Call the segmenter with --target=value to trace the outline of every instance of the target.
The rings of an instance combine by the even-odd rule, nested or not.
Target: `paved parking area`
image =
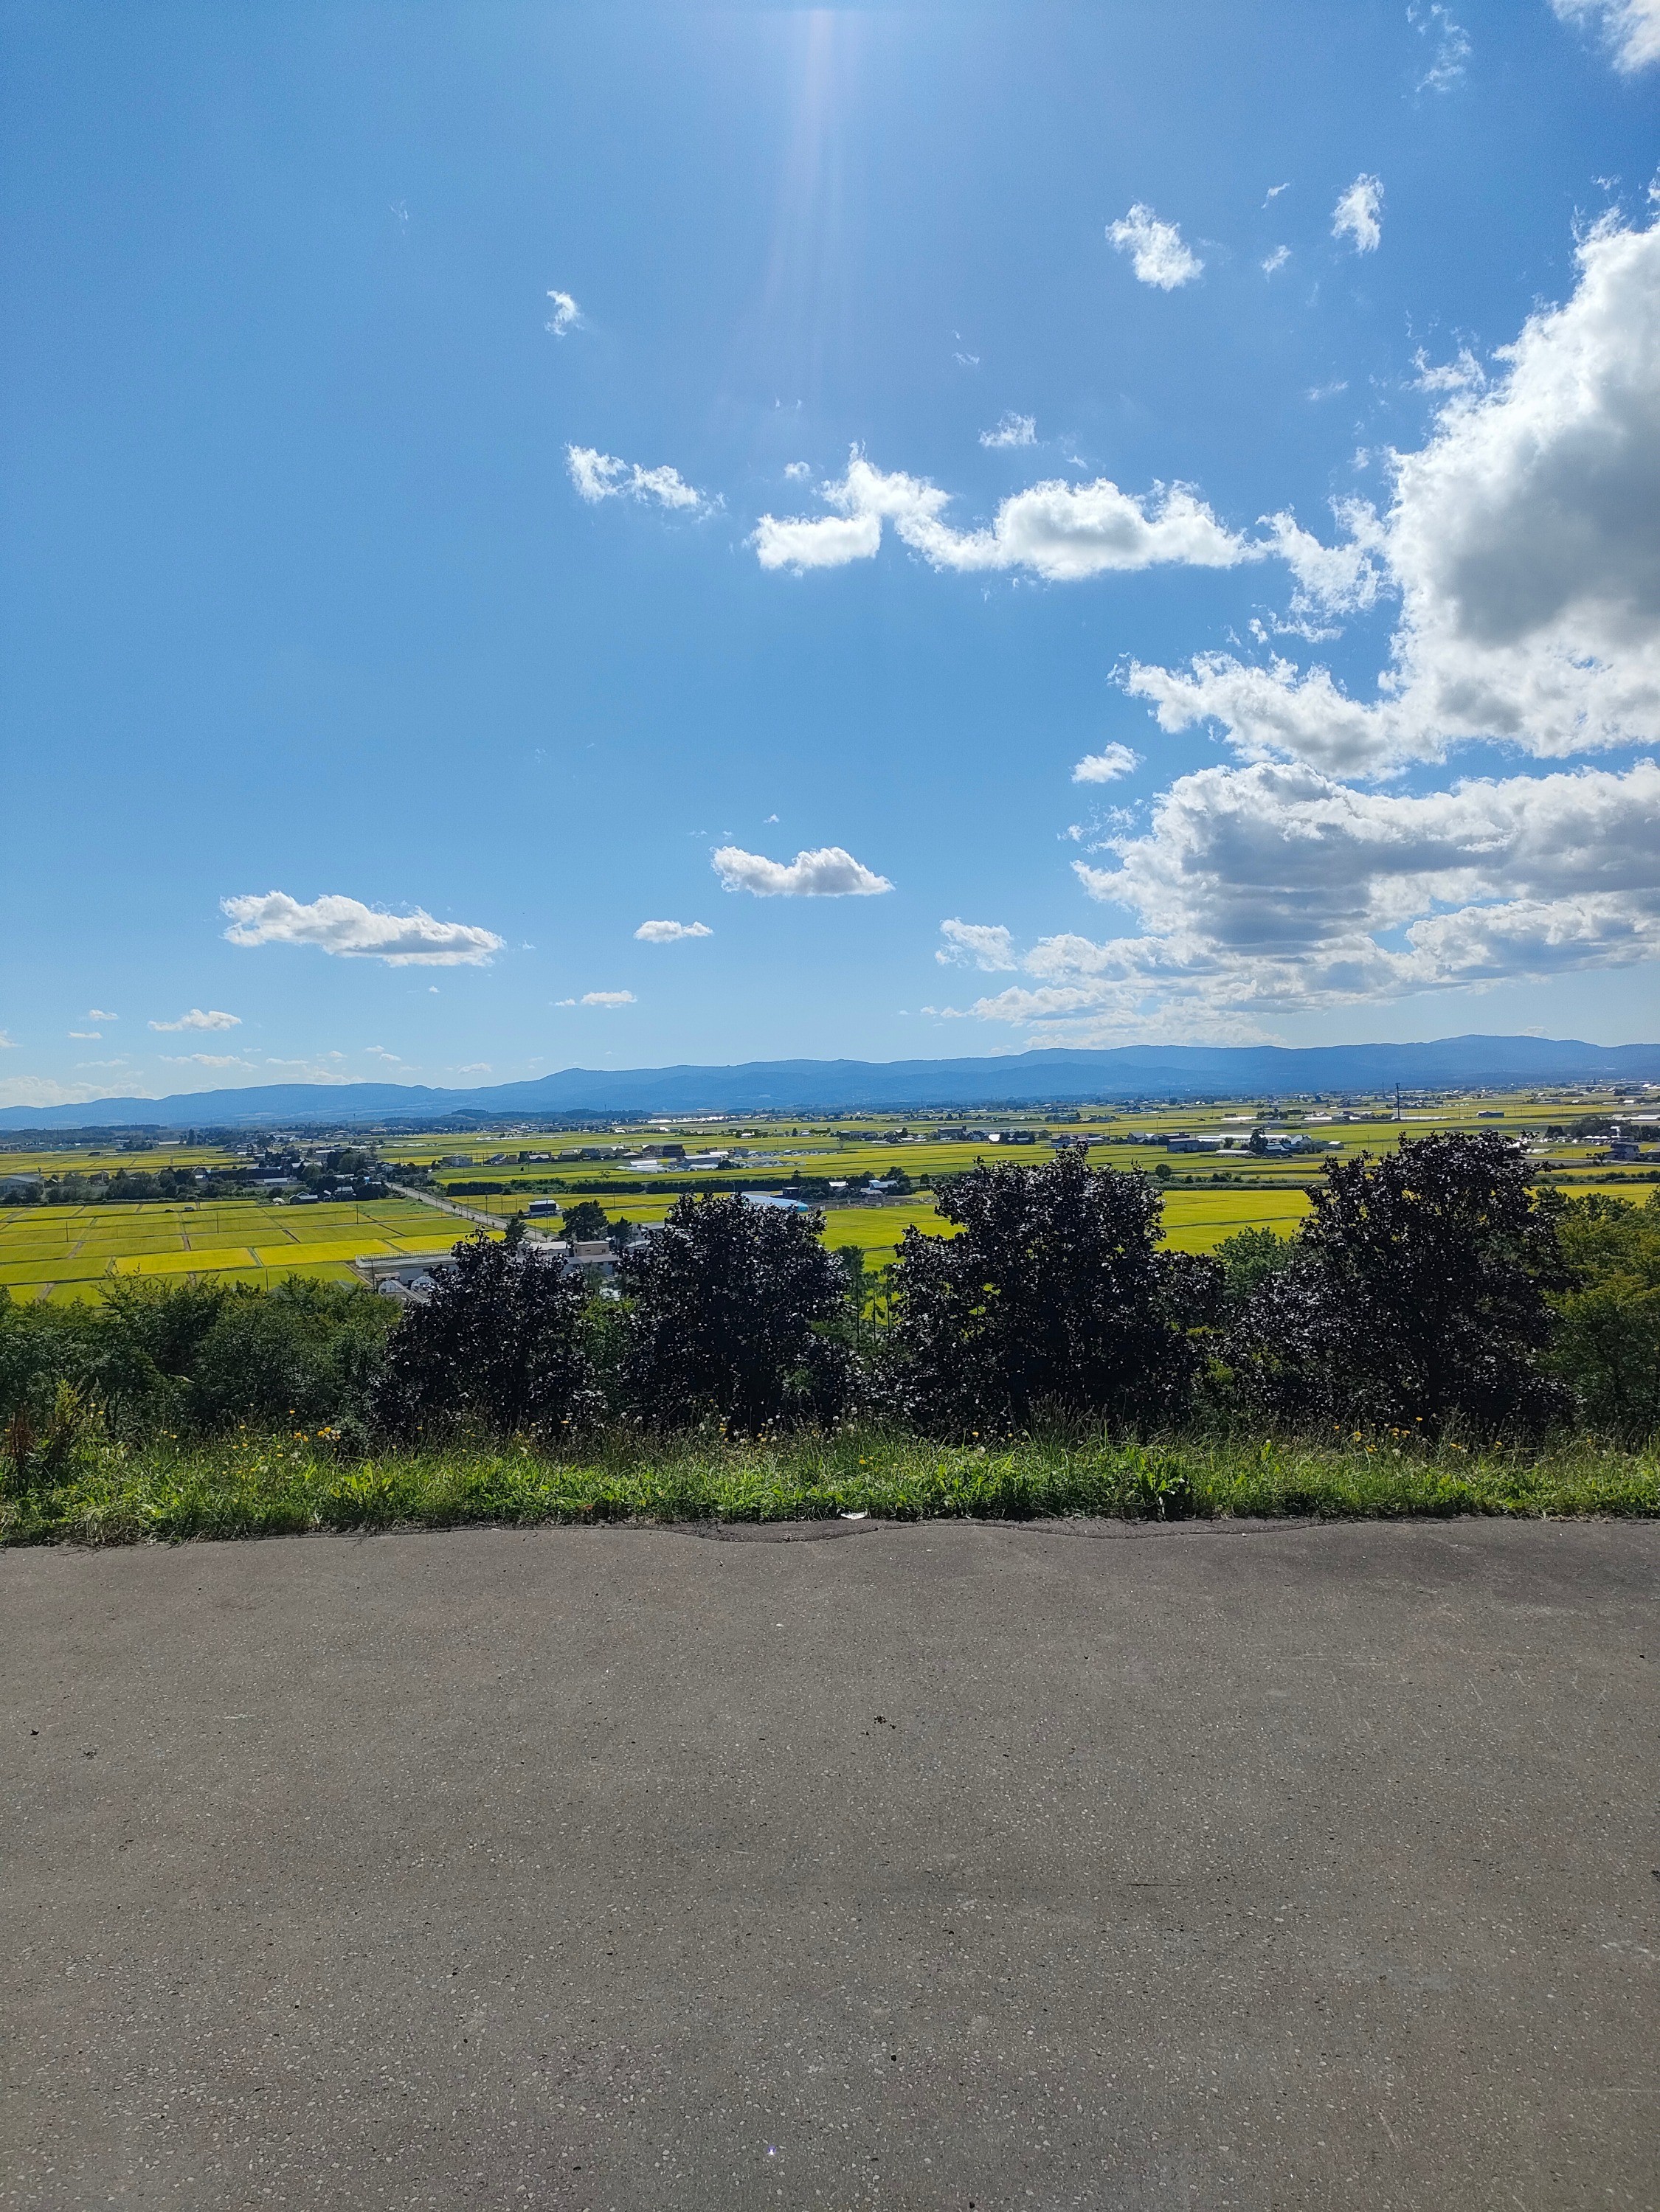
[[[228,2207],[707,2209],[1158,2208],[1645,2208],[1660,2205],[1660,1527],[1462,1522],[1406,1527],[879,1527],[760,1539],[650,1530],[499,1531],[0,1557],[5,1826],[1,2205]]]

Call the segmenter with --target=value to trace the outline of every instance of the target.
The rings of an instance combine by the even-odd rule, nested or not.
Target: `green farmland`
[[[1232,1102],[1084,1111],[1075,1121],[1026,1112],[760,1122],[742,1119],[544,1133],[522,1128],[404,1133],[368,1140],[394,1183],[414,1170],[416,1188],[502,1222],[538,1199],[560,1208],[587,1198],[614,1221],[660,1223],[680,1189],[793,1193],[826,1208],[825,1243],[860,1248],[873,1267],[887,1264],[907,1228],[951,1234],[934,1210],[933,1187],[982,1161],[1035,1165],[1055,1158],[1062,1140],[1089,1139],[1091,1164],[1155,1174],[1164,1194],[1166,1243],[1175,1250],[1207,1251],[1240,1229],[1262,1227],[1289,1235],[1304,1216],[1323,1158],[1381,1153],[1429,1130],[1493,1127],[1527,1139],[1541,1178],[1576,1196],[1596,1188],[1641,1203],[1660,1176],[1607,1166],[1605,1141],[1575,1127],[1576,1118],[1609,1102],[1561,1093],[1414,1099],[1397,1121],[1389,1103],[1339,1112],[1312,1103]],[[344,1279],[355,1256],[443,1248],[469,1231],[456,1214],[414,1197],[292,1206],[259,1198],[0,1206],[0,1284],[17,1297],[90,1297],[105,1281],[132,1276],[208,1278],[267,1285],[296,1273]],[[171,1143],[135,1151],[88,1144],[0,1150],[0,1172],[84,1179],[129,1172],[259,1166],[252,1152]],[[1164,1139],[1181,1134],[1243,1146],[1257,1127],[1309,1139],[1318,1149],[1288,1154],[1171,1151]],[[728,1155],[724,1164],[694,1167],[660,1154],[663,1146]],[[861,1198],[860,1182],[898,1179],[899,1188]],[[301,1139],[301,1150],[316,1156],[337,1139]]]
[[[347,1280],[354,1256],[438,1249],[467,1231],[455,1218],[416,1201],[390,1200],[288,1208],[253,1200],[198,1205],[162,1203],[0,1209],[0,1283],[15,1297],[86,1297],[114,1279],[149,1276],[172,1281],[207,1277],[267,1287],[294,1273]]]

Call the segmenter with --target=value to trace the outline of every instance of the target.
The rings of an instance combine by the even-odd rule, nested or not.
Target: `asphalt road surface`
[[[631,1530],[485,1532],[0,1556],[5,1838],[0,2204],[33,2208],[695,2208],[1256,2209],[1595,2208],[1660,2206],[1660,1527],[1464,1522],[1411,1527],[853,1527],[817,1541]]]

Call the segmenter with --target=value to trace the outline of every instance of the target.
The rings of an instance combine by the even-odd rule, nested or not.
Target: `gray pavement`
[[[852,1527],[828,1539],[742,1540],[669,1531],[485,1532],[1,1557],[5,1858],[2,2203],[9,2206],[643,2208],[1367,2208],[1654,2207],[1660,2204],[1659,1527],[1460,1523],[1347,1528]]]

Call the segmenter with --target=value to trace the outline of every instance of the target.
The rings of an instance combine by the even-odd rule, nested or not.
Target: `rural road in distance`
[[[5,1827],[0,2203],[8,2208],[975,2208],[975,2211],[1640,2207],[1660,2205],[1660,1526],[1455,1522],[1426,1526],[836,1526],[837,1534],[505,1530],[0,1555]]]

